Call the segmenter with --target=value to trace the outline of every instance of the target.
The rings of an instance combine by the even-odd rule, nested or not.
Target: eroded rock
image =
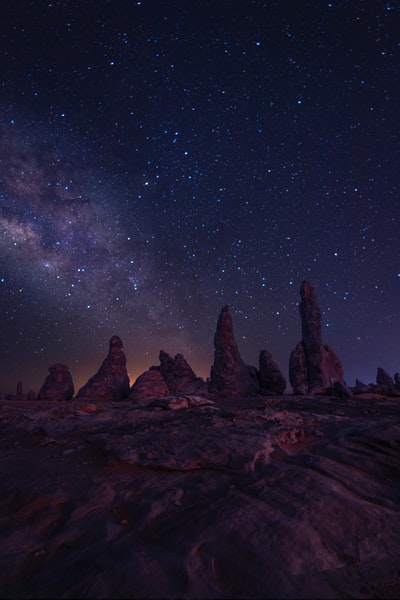
[[[244,362],[240,354],[234,337],[232,320],[229,311],[229,305],[225,305],[222,309],[218,319],[216,332],[214,338],[214,362],[211,368],[209,387],[210,393],[218,395],[222,397],[235,396],[251,396],[258,392],[259,387],[258,382],[252,373],[249,367]]]
[[[342,364],[330,346],[324,345],[322,341],[321,326],[321,312],[318,306],[313,286],[307,281],[303,281],[300,290],[301,301],[299,306],[302,328],[302,341],[291,354],[289,364],[289,370],[290,382],[295,393],[323,393],[334,386],[335,382],[340,382],[344,385]]]
[[[261,350],[259,356],[259,372],[260,392],[264,394],[276,394],[280,395],[283,394],[286,387],[286,381],[280,369],[273,359],[271,354],[266,350]]]
[[[139,376],[134,383],[131,389],[128,399],[137,402],[144,402],[171,395],[170,392],[164,379],[159,370],[155,369],[149,369]]]
[[[68,367],[64,364],[54,364],[49,367],[49,373],[39,391],[37,398],[39,400],[54,400],[61,401],[70,400],[74,394],[74,387],[72,377]]]
[[[122,340],[118,336],[114,335],[110,340],[108,357],[106,357],[97,373],[89,379],[87,383],[78,391],[76,398],[89,398],[100,399],[121,400],[127,397],[130,391],[130,385],[129,378],[126,367],[126,357],[124,351],[122,350],[123,346]]]
[[[203,379],[197,376],[182,354],[176,354],[174,358],[170,356],[167,352],[161,350],[159,355],[160,365],[158,368],[166,384],[171,395],[189,393],[196,393],[202,390],[205,391],[205,383]]]

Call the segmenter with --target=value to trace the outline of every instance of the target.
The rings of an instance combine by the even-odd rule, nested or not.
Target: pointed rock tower
[[[123,346],[122,340],[118,336],[114,335],[110,341],[108,357],[106,357],[97,373],[89,379],[87,383],[78,391],[76,398],[86,398],[102,400],[121,400],[127,397],[130,391],[130,382],[126,367],[126,357],[124,351],[122,350]]]
[[[321,313],[316,300],[314,289],[309,281],[303,281],[300,290],[301,301],[299,305],[302,327],[302,340],[291,354],[289,364],[289,378],[295,394],[316,393],[322,393],[339,382],[344,385],[342,364],[331,348],[322,342],[321,329]]]
[[[247,366],[240,355],[237,345],[234,338],[232,320],[229,311],[229,305],[225,305],[222,309],[218,319],[216,332],[214,338],[214,346],[215,350],[213,366],[211,368],[209,387],[209,392],[222,397],[231,397],[250,396],[256,394],[259,388],[258,381],[252,373],[251,367]],[[256,369],[252,369],[256,374]]]

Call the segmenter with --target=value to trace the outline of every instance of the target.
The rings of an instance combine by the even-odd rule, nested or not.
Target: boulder
[[[130,394],[130,382],[126,367],[126,357],[124,351],[122,350],[123,346],[122,340],[115,334],[110,341],[108,355],[95,375],[91,377],[88,381],[77,393],[76,398],[89,398],[109,400],[114,400],[116,401],[125,399]]]
[[[261,350],[259,356],[259,372],[260,392],[263,394],[273,394],[282,395],[286,387],[286,381],[278,366],[272,358],[272,355],[266,350]]]
[[[163,377],[158,369],[149,369],[140,375],[136,380],[132,386],[128,399],[137,402],[152,400],[169,396],[170,392]]]
[[[71,400],[74,394],[74,387],[72,377],[68,367],[64,364],[54,364],[49,367],[49,373],[38,393],[37,400],[47,400],[66,401]]]
[[[222,309],[218,319],[216,332],[214,338],[214,362],[211,368],[210,379],[208,387],[210,393],[223,397],[241,397],[252,396],[258,392],[259,384],[253,372],[244,362],[240,354],[236,343],[234,337],[232,320],[229,311],[229,305],[225,305]]]

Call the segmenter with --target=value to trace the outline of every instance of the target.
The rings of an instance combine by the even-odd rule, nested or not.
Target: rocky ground
[[[400,597],[400,398],[361,393],[345,401],[327,396],[295,396],[212,399],[198,396],[165,397],[143,406],[129,402],[89,402],[84,399],[66,402],[0,401],[1,446],[0,531],[1,541],[0,598],[8,598],[300,598],[395,598]]]

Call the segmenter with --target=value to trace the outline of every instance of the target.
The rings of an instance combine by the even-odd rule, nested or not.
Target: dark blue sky
[[[399,344],[400,269],[399,246],[400,202],[399,198],[400,8],[399,2],[341,1],[173,0],[21,1],[3,6],[0,28],[0,106],[1,110],[0,181],[0,303],[3,321],[0,330],[0,392],[10,392],[21,379],[25,390],[39,388],[51,363],[62,362],[69,366],[77,389],[96,371],[107,352],[110,337],[117,333],[124,342],[131,382],[158,359],[159,350],[182,353],[198,374],[207,377],[213,358],[213,337],[219,312],[229,302],[239,350],[247,363],[257,365],[259,350],[268,349],[287,377],[289,355],[301,337],[298,303],[301,280],[313,283],[323,316],[323,337],[343,362],[346,382],[374,381],[378,365],[392,374],[400,369]]]

